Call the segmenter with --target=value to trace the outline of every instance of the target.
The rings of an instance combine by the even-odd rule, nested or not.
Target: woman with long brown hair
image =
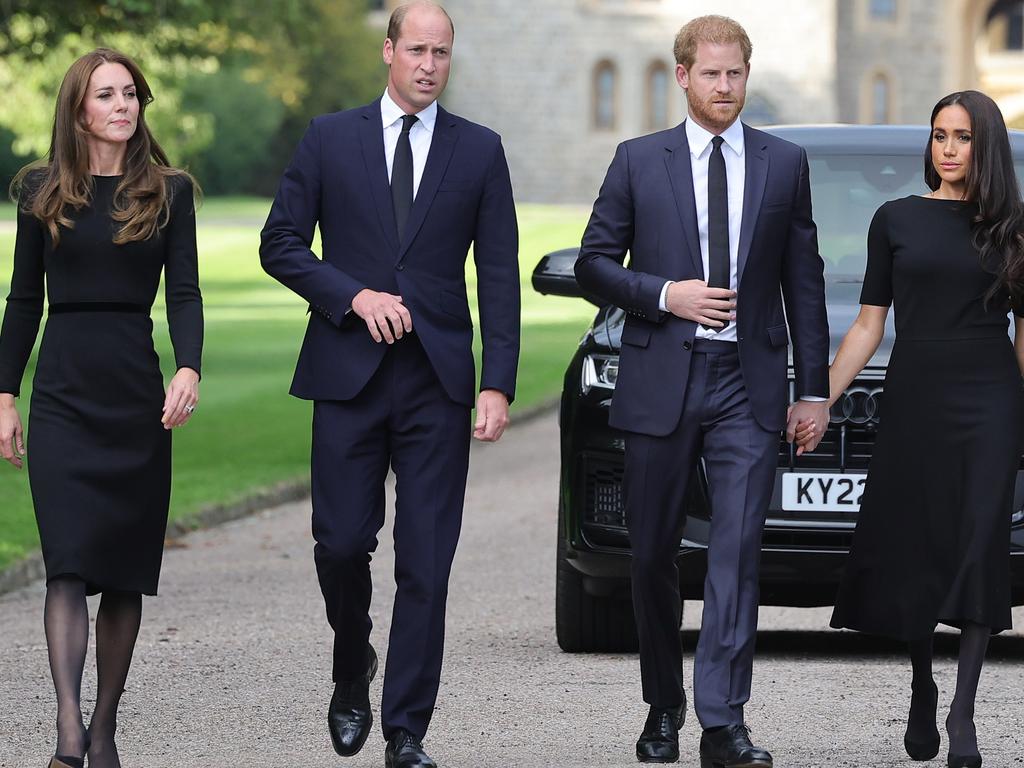
[[[19,200],[14,270],[0,337],[0,455],[20,469],[27,446],[15,402],[42,317],[45,280],[48,315],[35,372],[28,427],[29,478],[47,576],[44,622],[50,665],[57,698],[57,741],[51,768],[81,768],[87,755],[91,768],[120,767],[115,738],[117,712],[141,621],[142,595],[157,592],[170,493],[171,429],[187,423],[197,403],[203,328],[202,304],[198,283],[193,181],[187,173],[173,168],[145,124],[145,110],[153,95],[137,65],[120,52],[100,48],[76,60],[65,76],[58,95],[48,161],[22,170],[11,189]],[[150,311],[164,272],[167,314],[177,371],[165,388],[153,342]],[[84,727],[80,691],[89,633],[88,594],[103,593],[96,618],[97,694],[89,728]]]
[[[950,768],[976,768],[982,764],[973,718],[976,694],[989,636],[1011,627],[1009,541],[1015,482],[1021,455],[1024,412],[1024,212],[1004,120],[993,99],[975,90],[948,94],[934,106],[924,160],[928,193],[887,202],[876,212],[868,234],[868,259],[859,313],[830,368],[830,401],[838,399],[880,344],[890,304],[895,310],[896,338],[886,375],[884,414],[871,463],[851,551],[836,603],[831,625],[899,638],[908,643],[913,673],[905,747],[911,759],[930,760],[941,749],[936,720],[938,691],[932,676],[933,633],[938,623],[956,626],[961,632],[956,687],[945,722]],[[1015,314],[1015,344],[1009,342],[1007,316],[1011,306]],[[808,427],[797,428],[799,444]]]

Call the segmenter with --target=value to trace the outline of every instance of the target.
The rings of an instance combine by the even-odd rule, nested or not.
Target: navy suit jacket
[[[626,310],[619,371],[609,418],[611,426],[644,434],[665,435],[674,430],[681,416],[697,323],[659,311],[659,296],[666,280],[704,279],[688,143],[683,124],[676,128],[620,143],[595,203],[576,265],[576,278],[582,287]],[[787,349],[792,335],[797,395],[828,396],[829,337],[824,297],[823,262],[818,252],[816,229],[812,219],[807,154],[798,146],[744,125],[745,177],[742,223],[738,248],[737,333],[741,370],[754,417],[765,430],[784,428],[787,404]],[[630,254],[629,268],[623,266],[627,250]]]
[[[472,408],[475,398],[475,369],[472,351],[473,331],[465,278],[467,253],[473,244],[483,355],[480,389],[498,389],[513,399],[519,350],[520,307],[517,224],[507,163],[498,134],[439,108],[428,157],[405,232],[398,238],[386,162],[379,100],[366,106],[313,119],[282,179],[262,234],[260,254],[264,270],[309,302],[311,313],[291,387],[292,395],[311,400],[348,400],[359,394],[382,361],[387,345],[374,342],[362,320],[349,310],[354,296],[364,288],[401,295],[412,317],[413,328],[448,396]],[[316,224],[320,227],[322,259],[310,250]]]

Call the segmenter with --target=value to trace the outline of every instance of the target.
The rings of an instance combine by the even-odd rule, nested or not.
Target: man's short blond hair
[[[707,15],[692,19],[679,30],[674,43],[674,54],[676,62],[689,70],[695,61],[699,42],[729,45],[737,42],[741,48],[745,65],[749,65],[752,52],[752,46],[749,38],[743,27],[731,18],[719,15]]]
[[[411,0],[396,7],[390,17],[387,30],[387,39],[391,40],[392,44],[396,44],[400,36],[402,26],[408,13],[415,7],[425,7],[439,11],[446,17],[451,28],[453,39],[454,37],[454,25],[450,16],[443,6],[433,0]]]

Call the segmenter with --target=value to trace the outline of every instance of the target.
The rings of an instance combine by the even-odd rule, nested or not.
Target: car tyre
[[[556,580],[556,633],[559,646],[564,652],[638,652],[639,644],[631,597],[618,594],[607,596],[594,596],[585,590],[583,576],[566,560],[567,548],[562,525],[558,525],[558,535]]]

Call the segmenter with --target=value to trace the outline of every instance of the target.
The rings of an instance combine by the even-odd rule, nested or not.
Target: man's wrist
[[[674,281],[666,281],[661,291],[659,299],[659,310],[663,312],[668,312],[667,303],[667,294],[669,287]]]

